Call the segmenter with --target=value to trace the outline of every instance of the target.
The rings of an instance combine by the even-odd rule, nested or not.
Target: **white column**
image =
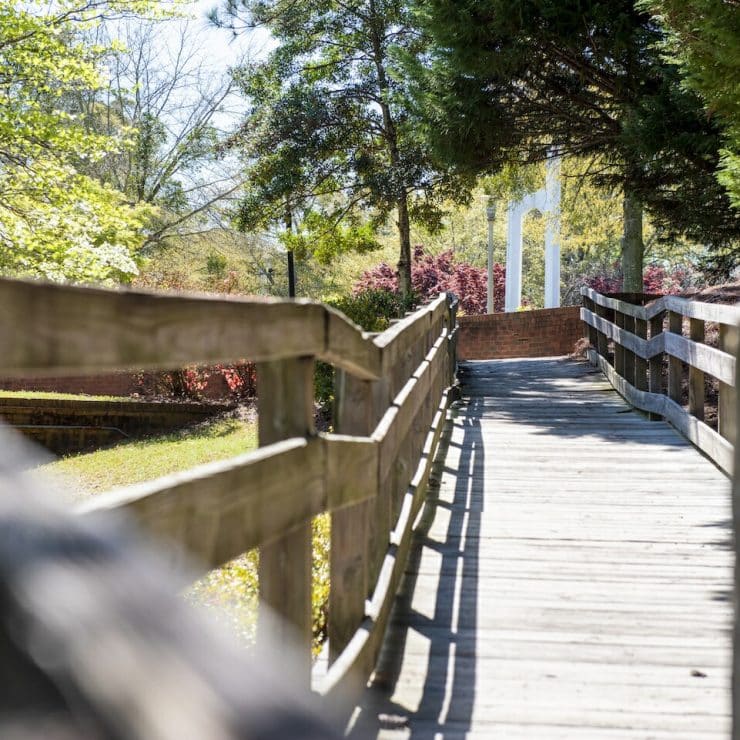
[[[546,190],[547,196],[545,234],[545,308],[560,307],[560,208],[561,186],[559,174],[560,170],[560,162],[559,158],[548,159],[546,173]]]
[[[508,231],[506,265],[505,312],[516,311],[521,304],[522,268],[522,216],[519,203],[510,203],[508,209]]]

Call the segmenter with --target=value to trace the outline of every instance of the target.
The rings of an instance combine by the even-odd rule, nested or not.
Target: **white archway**
[[[522,223],[525,216],[532,210],[539,210],[546,217],[545,234],[545,308],[551,308],[560,306],[560,201],[561,193],[559,157],[551,157],[547,162],[545,187],[516,202],[508,203],[508,229],[506,265],[505,311],[515,311],[521,306],[522,278]]]

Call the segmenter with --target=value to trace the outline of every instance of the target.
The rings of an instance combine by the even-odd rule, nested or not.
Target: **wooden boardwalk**
[[[444,469],[422,520],[374,682],[356,716],[356,736],[392,738],[503,738],[598,740],[605,738],[675,739],[728,738],[730,711],[729,693],[731,556],[729,480],[669,426],[630,409],[590,365],[558,359],[475,362],[462,366],[463,399],[456,411]]]

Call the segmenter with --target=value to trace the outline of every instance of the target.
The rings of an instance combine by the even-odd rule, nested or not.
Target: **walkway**
[[[464,398],[457,412],[437,500],[431,503],[409,566],[375,682],[357,722],[358,735],[387,738],[489,738],[537,740],[678,739],[728,738],[731,576],[729,480],[667,425],[630,410],[599,373],[586,364],[550,359],[467,363],[461,371]]]

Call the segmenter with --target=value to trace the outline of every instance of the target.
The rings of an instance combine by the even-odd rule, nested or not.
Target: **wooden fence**
[[[583,305],[581,316],[586,325],[586,335],[591,345],[590,358],[605,374],[615,388],[634,406],[650,413],[652,418],[664,418],[728,473],[732,472],[734,446],[737,435],[736,412],[737,395],[735,379],[740,307],[691,301],[672,296],[665,296],[641,305],[606,296],[582,287]],[[705,423],[705,374],[718,380],[716,430]],[[719,347],[709,346],[705,341],[708,321],[715,325]],[[684,335],[684,327],[688,327],[688,336]],[[682,405],[687,395],[688,406]]]
[[[307,301],[235,300],[125,292],[0,280],[0,372],[4,377],[93,373],[129,369],[157,369],[249,359],[258,363],[259,451],[100,495],[79,508],[82,513],[124,509],[152,534],[196,555],[204,567],[215,567],[254,547],[260,547],[260,602],[284,617],[283,628],[298,640],[306,686],[311,679],[311,519],[322,512],[331,512],[330,599],[328,618],[330,666],[313,688],[330,702],[346,688],[351,675],[362,685],[375,664],[395,592],[403,572],[414,521],[420,509],[448,407],[455,389],[456,301],[444,295],[375,336],[364,334],[341,314],[321,304]],[[336,434],[316,434],[313,421],[313,371],[316,358],[332,364],[337,370]],[[273,621],[259,620],[258,635]]]

